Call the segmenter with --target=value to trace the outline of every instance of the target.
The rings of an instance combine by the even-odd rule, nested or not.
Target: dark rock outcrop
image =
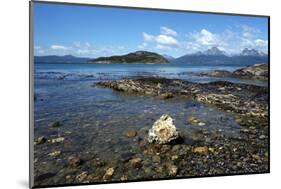
[[[268,64],[254,64],[256,65],[249,66],[236,70],[233,72],[231,72],[223,70],[217,70],[209,72],[201,73],[200,73],[195,74],[201,76],[220,77],[231,77],[245,79],[252,79],[267,80],[268,78]]]
[[[238,77],[245,78],[262,79],[268,79],[268,64],[254,64],[256,65],[246,67],[246,68],[239,69],[235,71],[234,71],[232,75]]]

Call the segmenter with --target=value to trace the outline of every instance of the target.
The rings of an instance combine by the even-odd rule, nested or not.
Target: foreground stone
[[[103,177],[104,180],[107,180],[112,178],[114,172],[114,168],[108,168],[105,173]]]
[[[177,166],[173,165],[168,165],[168,172],[170,176],[176,176],[178,172],[178,170]]]
[[[149,131],[148,136],[148,141],[151,143],[166,144],[171,142],[175,140],[179,137],[179,135],[175,126],[173,122],[173,119],[168,115],[164,114],[154,123],[152,127]]]
[[[141,167],[142,163],[142,162],[141,158],[134,158],[130,160],[129,159],[129,163],[133,168],[137,168]]]
[[[83,162],[81,158],[74,156],[70,156],[68,159],[69,166],[73,167],[77,167],[83,163],[81,162]]]
[[[79,182],[83,182],[87,177],[88,176],[88,172],[86,171],[85,171],[80,174],[76,176],[76,180]]]
[[[204,146],[202,147],[195,147],[193,150],[194,153],[208,153],[209,149],[208,147]]]

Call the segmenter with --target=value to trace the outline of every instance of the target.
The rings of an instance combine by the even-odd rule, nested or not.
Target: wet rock
[[[128,180],[128,177],[124,175],[124,177],[123,175],[120,179],[121,181],[125,181]]]
[[[177,79],[170,79],[159,77],[141,77],[137,79],[131,79],[111,81],[99,82],[96,85],[113,88],[115,90],[129,93],[140,94],[145,94],[153,96],[160,96],[164,93],[172,93],[174,97],[178,96],[191,98],[200,102],[207,104],[211,104],[225,111],[230,112],[242,114],[251,115],[257,117],[268,117],[268,87],[257,86],[253,85],[241,84],[233,83],[225,81],[218,81],[200,84],[201,83],[194,83]],[[160,84],[161,88],[158,87]]]
[[[172,161],[175,161],[179,159],[179,156],[177,155],[173,155],[171,158]]]
[[[133,168],[137,168],[141,167],[142,163],[142,162],[141,158],[134,158],[130,160],[129,159],[129,163]]]
[[[108,168],[105,173],[103,177],[103,180],[106,180],[111,179],[114,173],[114,168]]]
[[[152,157],[152,161],[156,163],[160,163],[161,161],[161,157],[159,155],[155,155]]]
[[[130,152],[131,151],[123,153],[121,155],[121,159],[125,162],[131,159],[136,153]]]
[[[264,140],[262,139],[266,139],[266,136],[265,135],[261,135],[260,134],[259,139]]]
[[[197,147],[193,148],[193,152],[196,153],[208,153],[208,149],[209,150],[207,146],[203,146],[201,147]]]
[[[173,120],[169,115],[165,114],[164,114],[154,123],[152,127],[149,131],[148,136],[148,140],[150,143],[165,144],[172,142],[172,141],[177,139],[179,136],[179,135],[175,126],[173,122]]]
[[[76,180],[79,182],[83,182],[87,177],[88,176],[88,172],[86,171],[85,171],[80,174],[76,176]]]
[[[37,145],[43,144],[48,140],[43,136],[42,136],[38,138],[35,143]]]
[[[34,181],[37,182],[41,182],[45,180],[55,176],[57,174],[49,172],[47,173],[41,174],[37,176],[35,176]]]
[[[268,79],[268,64],[254,64],[256,65],[249,66],[245,68],[237,69],[239,70],[234,71],[232,75],[238,77],[243,78],[256,79],[260,79],[264,80]]]
[[[66,174],[65,179],[68,180],[72,179],[72,176],[71,175],[67,175]]]
[[[47,155],[51,156],[55,157],[53,156],[59,156],[61,153],[61,151],[54,151],[52,152]]]
[[[106,163],[102,160],[99,158],[95,158],[92,163],[94,167],[101,167],[105,165]]]
[[[220,70],[213,70],[215,71],[200,73],[195,74],[201,76],[217,77],[230,77],[232,73],[228,71]]]
[[[137,132],[133,130],[129,130],[128,132],[127,130],[126,136],[129,137],[135,137],[137,134]]]
[[[257,154],[253,154],[252,156],[255,160],[259,161],[260,160],[260,156]]]
[[[49,142],[52,143],[60,143],[64,141],[65,140],[64,137],[57,137],[59,138],[50,139]]]
[[[193,125],[203,126],[206,124],[203,122],[199,119],[193,116],[191,116],[188,118],[188,122]]]
[[[164,93],[160,95],[163,99],[167,99],[172,98],[175,96],[171,93]]]
[[[83,160],[79,157],[75,156],[71,156],[68,158],[68,162],[69,166],[73,167],[77,167],[81,165],[83,162]]]
[[[188,123],[193,124],[198,124],[200,122],[196,117],[192,116],[191,115],[188,119]]]
[[[62,126],[61,125],[61,123],[57,121],[51,123],[50,122],[49,127],[54,127],[54,128]]]
[[[151,175],[152,171],[151,167],[144,167],[144,173],[147,175]]]
[[[210,147],[209,146],[208,150],[213,153],[215,150],[214,148]]]
[[[223,70],[217,70],[209,72],[199,73],[194,73],[192,74],[200,76],[219,77],[230,77],[246,79],[259,79],[264,80],[268,79],[268,64],[264,63],[262,64],[257,64],[249,66],[236,70],[233,72],[231,72]]]
[[[168,174],[171,176],[176,176],[178,172],[178,167],[174,165],[168,165]]]

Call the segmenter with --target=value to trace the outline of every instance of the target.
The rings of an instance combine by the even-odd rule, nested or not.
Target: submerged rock
[[[77,167],[83,163],[81,162],[83,162],[81,158],[75,156],[71,156],[68,158],[68,162],[71,167]]]
[[[140,162],[142,162],[141,158],[134,158],[130,160],[129,159],[129,163],[133,168],[137,168],[141,167],[142,163]]]
[[[127,130],[126,136],[129,137],[135,137],[137,134],[137,132],[133,130],[129,130],[128,132]]]
[[[56,127],[54,128],[59,127],[61,126],[61,123],[57,121],[51,123],[50,122],[49,127]]]
[[[193,116],[191,116],[188,118],[188,122],[193,125],[205,126],[204,125],[206,124],[199,119]]]
[[[61,154],[61,151],[54,151],[48,154],[50,156],[57,156]]]
[[[175,96],[171,93],[164,93],[160,95],[163,99],[167,99],[172,98]]]
[[[179,138],[179,135],[175,126],[173,122],[173,120],[169,115],[165,114],[164,114],[154,123],[152,127],[149,131],[148,135],[148,139],[149,143],[167,144]]]
[[[59,137],[57,138],[55,138],[48,141],[51,143],[60,143],[64,141],[64,137]]]
[[[43,144],[48,140],[43,136],[42,136],[38,138],[35,143],[37,145]]]

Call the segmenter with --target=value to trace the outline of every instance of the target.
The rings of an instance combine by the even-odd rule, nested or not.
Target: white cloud
[[[172,48],[170,46],[160,45],[162,44],[157,44],[155,48],[157,49],[164,50],[169,50]]]
[[[240,53],[242,49],[247,48],[252,48],[267,53],[268,41],[260,38],[259,37],[261,33],[258,29],[244,25],[240,25],[237,29],[237,27],[234,28],[230,27],[226,28],[223,32],[217,33],[212,32],[206,29],[202,29],[196,32],[190,33],[187,35],[188,39],[183,45],[187,50],[192,51],[203,51],[214,46],[218,47],[220,49],[232,54]]]
[[[63,55],[68,55],[68,54],[76,56],[85,57],[91,57],[108,56],[114,54],[122,54],[127,53],[128,50],[125,46],[117,45],[116,46],[112,45],[113,46],[94,45],[88,42],[81,42],[77,41],[72,43],[71,44],[70,46],[66,46],[59,44],[55,44],[45,48],[43,47],[35,46],[34,49],[35,55]]]
[[[150,42],[154,40],[154,36],[146,33],[144,31],[143,33],[143,37],[145,42]]]
[[[140,45],[138,45],[138,48],[142,49],[147,48],[150,46],[151,48],[151,45],[155,47],[152,48],[163,49],[169,49],[167,48],[173,46],[175,47],[179,45],[179,43],[175,37],[173,37],[177,35],[177,32],[167,27],[164,27],[164,26],[160,28],[160,34],[156,35],[152,35],[145,32],[141,33],[143,34],[143,43]]]
[[[214,34],[211,32],[205,29],[202,29],[200,32],[193,34],[193,36],[195,40],[199,45],[208,46],[216,46],[221,44],[221,42],[219,38],[216,34]]]
[[[255,38],[260,32],[261,31],[257,29],[249,26],[247,25],[243,25],[241,26],[242,30],[242,36],[248,39],[253,38]]]
[[[51,45],[50,48],[54,50],[66,50],[70,48],[60,45]]]
[[[267,49],[268,45],[268,40],[257,39],[256,38],[255,43],[256,46],[264,48],[265,46]]]
[[[161,34],[162,35],[158,35],[155,39],[156,42],[163,45],[170,45],[174,46],[178,45],[178,41],[174,38],[173,37]]]
[[[140,45],[138,45],[138,48],[141,49],[145,48],[147,45],[148,44],[144,42]]]
[[[186,46],[186,49],[191,49],[195,51],[199,51],[201,47],[202,46],[197,43],[193,42],[188,42]]]
[[[177,32],[174,30],[164,26],[163,25],[160,29],[160,33],[166,35],[172,36],[176,37],[177,36]]]
[[[78,49],[77,52],[77,54],[82,55],[88,54],[89,52],[89,50],[87,49],[82,50],[84,49]]]

